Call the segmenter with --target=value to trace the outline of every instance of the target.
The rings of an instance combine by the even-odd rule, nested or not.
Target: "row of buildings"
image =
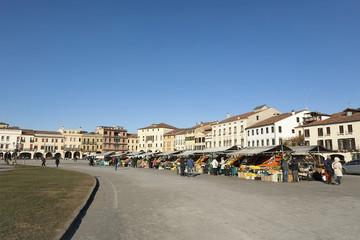
[[[341,112],[330,115],[316,112],[311,112],[307,109],[283,113],[274,108],[263,105],[253,109],[253,111],[233,116],[228,115],[223,121],[201,122],[190,128],[182,129],[163,123],[155,124],[139,129],[137,134],[130,134],[122,127],[99,126],[94,132],[86,132],[81,129],[67,129],[63,127],[56,132],[21,129],[17,127],[10,127],[5,123],[0,123],[0,157],[9,152],[21,157],[32,158],[37,158],[41,157],[50,158],[57,156],[70,159],[83,157],[92,153],[117,152],[121,153],[132,152],[165,152],[179,150],[187,150],[194,151],[218,147],[235,146],[239,148],[250,147],[262,147],[290,143],[304,145],[319,145],[331,150],[341,158],[347,161],[356,158],[360,158],[360,109],[348,108]]]

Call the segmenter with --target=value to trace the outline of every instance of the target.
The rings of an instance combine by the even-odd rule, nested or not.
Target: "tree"
[[[298,135],[300,136],[296,136],[288,138],[283,140],[283,145],[284,145],[288,147],[297,146],[303,146],[304,144],[304,135]]]

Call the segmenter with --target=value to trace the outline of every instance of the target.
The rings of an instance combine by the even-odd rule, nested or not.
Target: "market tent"
[[[182,151],[170,151],[168,152],[164,152],[157,155],[159,156],[163,156],[174,155],[179,153]]]
[[[143,157],[146,156],[144,157],[149,156],[156,155],[160,153],[161,152],[147,152],[149,153],[144,153],[138,156]]]
[[[331,151],[321,146],[315,145],[311,146],[302,146],[290,147],[294,152],[293,151],[293,155],[306,155],[310,153],[326,153],[331,152]]]
[[[142,151],[138,152],[128,153],[127,156],[134,156],[141,155],[145,152]]]
[[[96,158],[102,158],[107,157],[111,155],[115,154],[115,152],[104,152],[106,153],[96,154]]]
[[[126,155],[126,153],[117,153],[113,155],[111,156],[113,157],[121,157]]]
[[[187,156],[194,155],[201,152],[197,151],[193,151],[187,150],[189,151],[183,151],[185,152],[175,155],[178,156]]]
[[[201,151],[198,152],[200,153],[214,153],[225,152],[233,150],[238,150],[238,147],[236,146],[225,146],[221,147],[217,147],[205,149]]]
[[[259,154],[273,153],[282,152],[292,152],[292,149],[282,145],[278,145],[276,146],[258,147],[247,147],[240,150],[228,154],[233,156],[236,155],[247,155],[247,156]]]

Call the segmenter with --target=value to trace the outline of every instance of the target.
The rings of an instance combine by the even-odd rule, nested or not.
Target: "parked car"
[[[344,175],[345,174],[360,174],[360,160],[353,160],[352,161],[345,163],[342,167]]]

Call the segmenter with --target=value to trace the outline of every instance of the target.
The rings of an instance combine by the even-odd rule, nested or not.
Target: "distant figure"
[[[157,160],[158,159],[154,158],[153,163],[153,168],[156,169],[157,165]]]
[[[74,162],[78,161],[77,160],[77,156],[74,156]]]
[[[94,163],[94,159],[91,157],[89,161],[89,166],[92,166],[93,168]]]
[[[194,160],[190,157],[187,161],[187,175],[189,178],[190,174],[194,177],[193,166],[194,168]]]
[[[225,161],[224,157],[221,158],[220,167],[223,174],[225,167],[226,163],[225,165]]]
[[[341,165],[339,157],[335,157],[334,162],[332,165],[332,167],[334,171],[335,176],[337,177],[335,181],[338,185],[341,185],[341,179],[343,175],[342,172],[342,165]]]
[[[56,157],[55,161],[56,167],[58,167],[60,162],[60,161],[59,157]]]
[[[334,170],[332,168],[332,164],[335,162],[331,159],[330,155],[328,155],[326,160],[324,161],[324,165],[326,169],[326,171],[328,175],[327,184],[332,184],[332,179],[334,175]]]
[[[215,157],[211,163],[214,175],[215,176],[217,176],[218,168],[218,164],[219,164],[216,158]]]
[[[293,180],[294,182],[298,182],[298,178],[299,164],[296,158],[294,157],[292,160],[291,167],[293,176]]]
[[[41,159],[42,161],[42,165],[40,166],[46,166],[46,160],[43,156]]]
[[[283,182],[288,182],[289,165],[288,161],[285,159],[283,159],[282,163],[281,167],[282,165],[283,177]]]
[[[118,159],[114,158],[113,157],[113,162],[115,167],[115,171],[117,171],[118,161]]]
[[[180,157],[180,175],[183,176],[184,176],[185,170],[185,162],[183,157]]]

